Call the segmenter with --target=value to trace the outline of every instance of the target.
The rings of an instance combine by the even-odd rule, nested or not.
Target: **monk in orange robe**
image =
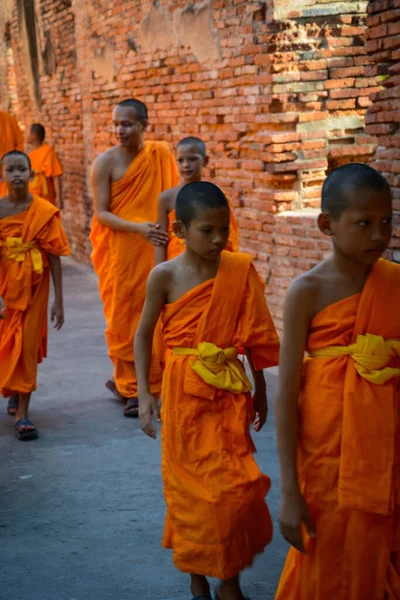
[[[23,151],[24,141],[23,133],[19,127],[17,121],[14,116],[4,111],[0,111],[0,160],[7,153],[13,150],[18,150]],[[0,199],[7,194],[7,189],[4,182],[0,181]]]
[[[160,226],[162,230],[168,232],[168,244],[155,247],[155,256],[156,264],[176,257],[184,251],[185,247],[184,240],[176,236],[173,231],[173,224],[176,219],[175,208],[176,196],[184,184],[202,180],[202,172],[209,162],[209,156],[207,155],[205,143],[200,139],[196,137],[186,137],[179,142],[177,146],[177,160],[179,172],[181,180],[181,184],[171,189],[162,192],[158,201],[158,211],[157,222]],[[239,252],[239,235],[238,226],[232,209],[230,215],[230,232],[226,250],[235,252]],[[231,203],[227,195],[225,194],[231,208]]]
[[[99,280],[100,293],[103,303],[107,326],[106,333],[109,355],[114,365],[114,378],[106,383],[107,388],[125,402],[125,416],[138,417],[137,387],[133,341],[144,303],[147,278],[154,264],[154,245],[166,243],[167,236],[156,223],[157,211],[157,198],[162,191],[176,185],[178,177],[175,161],[166,144],[161,142],[143,141],[143,135],[148,123],[147,108],[143,103],[135,99],[129,99],[118,104],[113,113],[114,126],[119,144],[99,156],[94,163],[91,180],[95,211],[90,238],[93,248],[92,261]],[[161,366],[154,356],[151,373],[151,390],[156,397],[161,389]]]
[[[292,283],[286,299],[278,392],[276,402],[278,445],[280,454],[282,495],[279,519],[282,533],[291,546],[276,596],[276,600],[397,600],[400,596],[400,321],[398,317],[400,290],[400,266],[379,258],[388,245],[391,235],[392,201],[390,188],[384,177],[366,165],[350,164],[334,170],[325,181],[322,193],[322,212],[318,220],[320,230],[333,239],[333,255]]]
[[[139,407],[142,430],[153,439],[156,435],[151,414],[158,415],[158,404],[154,401],[149,385],[152,337],[157,320],[161,313],[163,332],[169,353],[164,374],[162,393],[163,405],[162,466],[167,512],[163,543],[164,547],[173,549],[174,563],[178,569],[191,575],[191,590],[194,598],[211,599],[207,576],[220,578],[221,582],[218,592],[220,600],[239,600],[243,598],[239,583],[239,572],[251,565],[256,554],[261,553],[272,538],[272,526],[265,498],[270,486],[270,479],[261,473],[253,457],[254,447],[250,434],[250,425],[255,416],[255,430],[259,431],[265,423],[267,414],[266,387],[262,369],[277,364],[279,341],[265,301],[264,291],[248,255],[223,251],[229,236],[230,210],[227,200],[220,188],[209,182],[194,182],[184,186],[178,194],[176,202],[177,221],[174,226],[175,232],[184,236],[186,248],[183,254],[156,267],[149,278],[146,301],[136,337]],[[238,355],[238,347],[245,347],[255,382],[255,392],[252,400],[250,393],[251,386]]]
[[[28,156],[18,151],[12,151],[4,156],[2,162],[2,176],[9,194],[0,201],[0,391],[3,397],[10,398],[8,409],[9,414],[15,415],[15,431],[19,440],[38,438],[38,430],[28,417],[29,402],[32,393],[36,388],[37,366],[47,354],[47,314],[50,274],[54,282],[55,300],[51,310],[51,318],[57,330],[62,327],[64,320],[61,265],[59,256],[69,254],[69,247],[60,222],[59,210],[46,201],[28,192],[29,181],[33,176]]]
[[[63,174],[62,166],[55,149],[45,142],[45,138],[46,134],[44,126],[38,123],[34,123],[31,127],[28,142],[34,148],[29,154],[32,166],[35,176],[30,185],[30,192],[47,200],[61,208],[62,208],[61,184],[61,177]]]

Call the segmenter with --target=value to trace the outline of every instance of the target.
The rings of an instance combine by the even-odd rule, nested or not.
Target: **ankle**
[[[210,591],[210,586],[206,577],[201,575],[191,574],[191,592],[193,597],[202,596],[206,598],[211,596]]]

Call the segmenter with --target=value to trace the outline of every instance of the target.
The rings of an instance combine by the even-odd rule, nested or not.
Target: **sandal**
[[[14,426],[16,437],[20,440],[25,440],[23,441],[31,440],[35,439],[39,437],[39,432],[34,424],[30,420],[26,419],[20,419],[15,422]],[[22,427],[34,427],[30,430],[21,431]]]
[[[115,397],[119,400],[123,402],[125,402],[129,399],[119,394],[118,390],[114,381],[110,379],[106,381],[105,386],[110,392],[112,392]]]
[[[133,397],[128,399],[127,400],[124,411],[124,416],[130,418],[138,418],[139,416],[139,404],[138,399],[137,397]]]
[[[17,394],[9,397],[7,407],[7,411],[8,415],[13,416],[15,416],[18,408],[19,400],[19,395]]]

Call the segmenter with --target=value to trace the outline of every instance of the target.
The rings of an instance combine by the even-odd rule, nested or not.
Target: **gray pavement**
[[[95,277],[90,270],[67,259],[64,263],[66,323],[62,332],[50,331],[49,356],[39,369],[39,387],[33,397],[31,415],[41,432],[41,439],[31,442],[20,442],[13,436],[12,419],[6,415],[5,402],[0,424],[0,600],[189,600],[187,576],[177,572],[172,563],[170,552],[160,547],[164,515],[164,504],[160,471],[160,444],[145,437],[137,421],[123,418],[121,406],[112,400],[103,384],[111,373],[103,335],[104,323]],[[274,541],[243,577],[245,591],[254,600],[265,600],[273,597],[286,549],[276,529]],[[259,465],[272,477],[273,487],[267,498],[275,520],[278,500],[278,472],[272,414],[267,427],[257,438]],[[273,387],[275,377],[270,375],[269,380]]]

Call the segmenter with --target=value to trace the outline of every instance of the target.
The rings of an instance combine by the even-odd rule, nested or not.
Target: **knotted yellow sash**
[[[382,385],[391,379],[400,375],[400,340],[386,340],[380,336],[369,334],[364,335],[358,335],[355,343],[348,346],[332,346],[312,351],[308,354],[312,358],[325,358],[349,355],[354,360],[356,369],[359,375],[371,383]]]
[[[250,391],[252,387],[242,364],[237,358],[238,354],[237,348],[228,348],[224,350],[209,342],[200,342],[197,349],[178,347],[173,348],[173,354],[179,356],[193,356],[197,358],[189,361],[191,367],[196,374],[206,383],[216,388],[230,391],[236,394],[244,393]]]
[[[27,252],[29,252],[31,257],[33,270],[34,272],[39,274],[43,273],[43,262],[42,255],[34,240],[24,243],[23,242],[22,238],[14,237],[9,237],[2,243],[7,249],[7,256],[8,258],[17,262],[24,262]]]

